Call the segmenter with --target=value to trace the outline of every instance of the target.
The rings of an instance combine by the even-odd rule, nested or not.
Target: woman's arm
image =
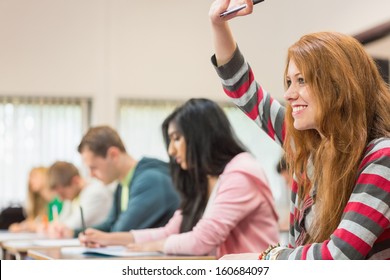
[[[144,229],[132,230],[131,232],[133,235],[135,243],[141,243],[152,242],[164,239],[173,234],[178,234],[180,231],[180,226],[182,221],[182,217],[181,210],[176,210],[173,216],[164,227],[156,228]]]
[[[233,17],[246,15],[251,13],[253,8],[252,0],[245,0],[246,5],[247,3],[247,8],[226,17],[220,17],[220,14],[228,9],[228,7],[238,6],[242,4],[243,1],[239,1],[233,0],[234,1],[224,0],[216,0],[212,5],[209,12],[209,15],[211,23],[212,37],[215,51],[216,61],[218,66],[223,65],[229,61],[233,55],[236,48],[236,43],[234,39],[231,31],[228,24],[228,20],[233,18]]]
[[[239,15],[246,15],[252,12],[253,5],[251,0],[246,1],[248,8],[241,10],[235,15],[230,15],[225,18],[220,18],[220,12],[226,10],[227,5],[229,5],[229,1],[225,0],[217,0],[212,5],[209,13],[215,51],[215,55],[212,58],[212,62],[215,67],[215,69],[221,80],[225,93],[237,107],[238,107],[261,128],[275,141],[282,146],[285,135],[285,127],[284,123],[285,109],[279,102],[273,99],[267,91],[256,82],[251,68],[245,60],[236,43],[226,20]],[[230,5],[235,6],[239,5],[232,1]]]

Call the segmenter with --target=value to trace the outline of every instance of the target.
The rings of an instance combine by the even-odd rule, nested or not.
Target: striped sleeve
[[[278,259],[336,259],[340,260],[357,259],[390,259],[390,139],[380,139],[371,146],[369,151],[365,156],[361,164],[358,178],[352,194],[344,210],[343,216],[338,228],[334,231],[329,240],[322,243],[309,244],[295,248],[287,248],[278,255]]]
[[[284,119],[285,113],[285,109],[279,102],[275,100],[254,80],[254,76],[252,70],[249,65],[245,60],[238,47],[237,47],[232,59],[224,65],[218,67],[217,65],[215,56],[212,57],[212,62],[221,80],[225,92],[235,105],[245,113],[249,117],[275,141],[282,146],[285,134]]]

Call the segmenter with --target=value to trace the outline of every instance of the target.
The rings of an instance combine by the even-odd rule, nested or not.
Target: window
[[[118,130],[126,146],[127,151],[136,158],[147,156],[158,158],[166,161],[168,160],[168,156],[164,146],[164,141],[162,135],[161,125],[163,120],[181,103],[173,101],[149,101],[127,100],[120,100],[119,105],[119,128]]]
[[[28,175],[31,168],[38,166],[48,166],[57,160],[65,160],[70,161],[79,166],[81,165],[81,159],[77,152],[77,146],[85,130],[89,124],[89,99],[70,98],[0,97],[0,173],[2,194],[0,198],[0,208],[12,203],[24,202],[26,196]]]

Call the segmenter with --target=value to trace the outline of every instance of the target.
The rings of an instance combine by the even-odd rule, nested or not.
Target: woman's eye
[[[298,83],[301,84],[305,84],[305,82],[304,78],[298,78]]]
[[[172,136],[172,140],[176,142],[180,140],[181,139],[181,135],[178,135],[176,134]]]
[[[287,87],[290,87],[291,83],[291,80],[286,80],[286,83]]]

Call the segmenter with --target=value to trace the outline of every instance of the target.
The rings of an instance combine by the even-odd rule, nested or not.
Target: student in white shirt
[[[64,205],[57,221],[53,221],[49,226],[48,233],[50,237],[61,238],[73,236],[73,230],[83,228],[81,216],[80,206],[82,207],[85,224],[86,227],[103,222],[106,218],[111,207],[113,198],[112,192],[101,183],[96,181],[87,183],[80,175],[79,171],[72,163],[61,161],[56,161],[49,169],[49,184],[51,188],[57,192],[60,198],[64,200]]]

